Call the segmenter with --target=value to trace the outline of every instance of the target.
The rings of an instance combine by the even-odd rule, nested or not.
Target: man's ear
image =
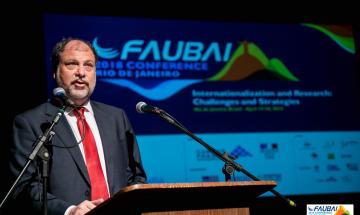
[[[55,80],[56,79],[56,75],[54,71],[53,73],[53,79]]]

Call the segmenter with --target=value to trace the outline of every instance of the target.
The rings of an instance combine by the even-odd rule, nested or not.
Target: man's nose
[[[76,75],[81,77],[85,76],[86,71],[84,66],[79,66],[76,71]]]

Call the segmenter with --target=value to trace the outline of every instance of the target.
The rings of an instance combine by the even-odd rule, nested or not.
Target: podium
[[[174,183],[152,184],[138,184],[129,186],[122,189],[111,198],[107,200],[88,213],[92,215],[176,215],[250,215],[249,209],[254,203],[259,195],[271,190],[276,186],[276,182],[272,181],[243,181],[241,182],[210,182],[188,183]]]

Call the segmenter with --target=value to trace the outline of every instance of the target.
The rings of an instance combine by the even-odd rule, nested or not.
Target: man
[[[65,109],[64,115],[54,127],[55,134],[46,147],[50,153],[47,201],[48,214],[71,215],[85,214],[125,186],[138,183],[146,183],[146,175],[142,166],[138,146],[130,123],[124,111],[118,108],[90,100],[96,84],[96,65],[97,57],[94,49],[89,42],[79,39],[68,38],[57,43],[53,49],[52,58],[53,75],[58,86],[64,89],[69,100],[72,105]],[[14,124],[14,140],[11,149],[10,169],[14,176],[18,176],[32,151],[37,138],[42,135],[59,111],[59,107],[54,103],[48,102],[15,117]],[[41,196],[43,187],[41,173],[40,162],[33,161],[19,182],[13,196],[20,202],[21,207],[29,206],[35,214],[41,214],[43,204]]]

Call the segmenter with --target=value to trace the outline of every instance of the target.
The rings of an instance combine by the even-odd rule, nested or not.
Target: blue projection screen
[[[46,14],[44,18],[45,50],[49,98],[54,87],[49,60],[52,48],[57,41],[65,37],[80,37],[92,42],[100,57],[97,66],[97,87],[92,99],[123,108],[128,114],[137,135],[143,161],[150,183],[218,181],[225,181],[222,171],[223,163],[204,147],[156,115],[136,113],[135,107],[138,102],[142,101],[165,110],[205,142],[222,153],[226,152],[248,171],[262,180],[274,180],[278,183],[277,190],[283,194],[289,195],[360,192],[360,114],[359,75],[356,69],[354,39],[351,26],[302,23],[285,24],[228,22],[222,21],[175,20],[51,14]],[[237,180],[251,180],[238,171],[235,175]]]

